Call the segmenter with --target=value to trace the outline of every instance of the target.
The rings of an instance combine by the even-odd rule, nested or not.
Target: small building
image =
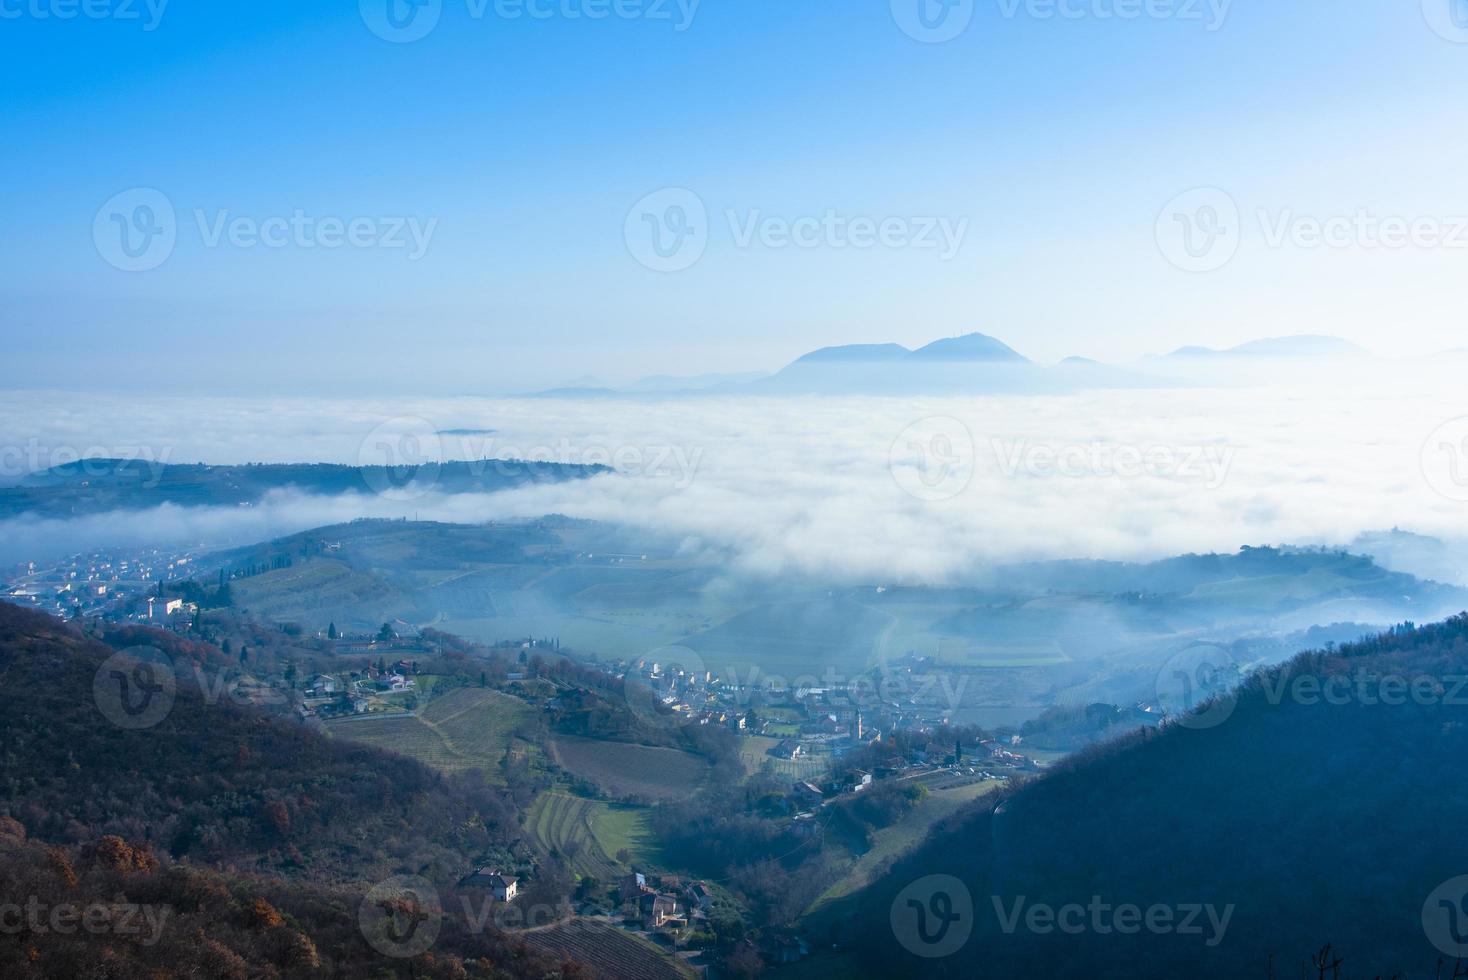
[[[619,896],[623,904],[639,901],[645,895],[653,893],[647,883],[646,876],[641,873],[634,873],[624,877],[621,881],[619,887]]]
[[[783,740],[776,746],[769,753],[779,759],[793,761],[799,759],[804,752],[804,748],[798,740],[788,738]]]
[[[694,882],[687,887],[686,892],[690,905],[701,911],[707,911],[713,903],[713,893],[702,882]]]
[[[642,895],[638,904],[640,916],[645,926],[650,929],[655,929],[670,925],[678,918],[678,903],[674,897],[653,893]]]
[[[820,788],[810,781],[799,781],[794,784],[793,792],[795,796],[805,803],[810,804],[819,803],[825,795]]]
[[[461,887],[489,889],[496,901],[505,902],[514,901],[518,893],[518,879],[514,876],[505,874],[496,869],[481,869],[463,879],[460,883]]]
[[[184,604],[182,599],[176,598],[165,598],[153,596],[148,598],[148,618],[152,621],[167,621],[182,610]]]

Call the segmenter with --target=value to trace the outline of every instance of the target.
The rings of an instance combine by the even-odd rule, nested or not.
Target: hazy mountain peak
[[[1027,359],[999,340],[984,334],[975,332],[958,337],[938,340],[914,352],[912,356],[916,359],[931,360],[1029,363]]]

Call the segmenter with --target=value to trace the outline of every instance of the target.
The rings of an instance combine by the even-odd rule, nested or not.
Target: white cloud
[[[174,530],[178,539],[246,541],[364,515],[466,521],[553,513],[634,524],[729,551],[734,567],[753,572],[805,572],[843,580],[926,583],[957,580],[995,562],[1032,558],[1084,557],[1138,559],[1264,543],[1345,543],[1361,531],[1393,527],[1457,537],[1468,506],[1437,491],[1422,471],[1424,442],[1443,422],[1464,411],[1451,386],[1414,375],[1362,383],[1224,390],[1098,392],[1074,396],[928,399],[819,398],[568,401],[536,399],[262,400],[0,393],[0,446],[37,452],[138,449],[171,462],[364,461],[362,440],[388,418],[423,418],[439,429],[494,429],[490,435],[444,437],[443,454],[457,458],[510,454],[572,462],[613,462],[618,476],[483,495],[399,502],[365,497],[326,499],[280,494],[256,508],[198,511],[170,508],[120,519],[9,523],[0,527],[0,557],[9,560],[50,543],[141,541]],[[930,459],[929,483],[912,483],[916,470],[891,471],[894,442],[921,419],[957,419]],[[909,438],[897,457],[916,462]]]

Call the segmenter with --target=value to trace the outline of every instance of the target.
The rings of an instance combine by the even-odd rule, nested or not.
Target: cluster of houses
[[[703,882],[682,883],[674,879],[649,879],[645,873],[634,872],[621,879],[618,890],[618,900],[626,917],[636,919],[648,930],[664,929],[676,932],[687,928],[691,919],[704,917],[713,903],[714,895]]]
[[[135,552],[103,551],[74,555],[48,567],[38,567],[35,562],[25,562],[7,571],[8,584],[0,592],[8,602],[47,612],[62,618],[71,618],[79,613],[86,616],[100,615],[113,609],[122,600],[156,590],[157,583],[183,578],[189,574],[192,557],[186,554],[172,555],[156,549],[143,549]],[[130,618],[156,625],[168,625],[166,610],[155,612],[150,603],[149,608],[133,613]]]
[[[416,690],[417,663],[400,660],[393,665],[369,666],[363,671],[351,671],[344,682],[340,676],[324,674],[312,678],[307,684],[305,691],[307,711],[323,717],[348,714],[363,714],[371,710],[371,700],[374,695],[409,693]]]

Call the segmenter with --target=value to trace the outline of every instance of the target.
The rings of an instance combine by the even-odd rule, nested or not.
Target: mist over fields
[[[725,551],[732,570],[756,574],[806,573],[836,581],[936,584],[958,581],[993,563],[1050,558],[1148,559],[1257,544],[1349,544],[1359,533],[1397,528],[1447,538],[1459,536],[1468,490],[1454,482],[1465,434],[1449,423],[1463,413],[1452,374],[1371,369],[1356,376],[1250,387],[1099,391],[1067,395],[939,398],[694,396],[659,398],[248,399],[15,392],[0,393],[0,475],[12,482],[24,473],[81,457],[116,456],[169,463],[320,462],[377,465],[495,457],[610,465],[617,474],[488,494],[445,495],[431,489],[323,497],[282,490],[249,507],[174,507],[69,520],[23,518],[0,523],[0,560],[10,562],[61,550],[145,542],[233,545],[362,516],[465,522],[559,514],[644,527],[685,539],[686,548]]]

